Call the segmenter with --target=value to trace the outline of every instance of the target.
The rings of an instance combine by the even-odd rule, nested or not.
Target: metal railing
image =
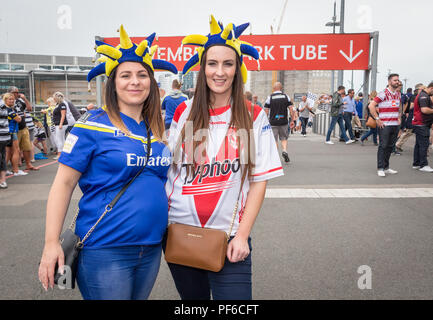
[[[331,119],[329,112],[324,112],[320,113],[317,113],[313,122],[313,133],[322,135],[326,136],[328,129],[330,125]],[[354,127],[352,122],[352,128],[362,132],[367,131],[368,131],[368,129],[365,125],[366,120],[364,119],[360,119],[361,125],[361,127]],[[339,137],[340,135],[340,129],[338,124],[337,123],[331,135],[333,137]]]
[[[330,114],[327,112],[323,112],[321,113],[316,113],[316,115],[313,122],[313,133],[318,134],[325,136],[326,136],[329,126],[330,126],[331,118]],[[331,135],[333,137],[339,136],[340,134],[340,129],[338,125],[336,125]]]

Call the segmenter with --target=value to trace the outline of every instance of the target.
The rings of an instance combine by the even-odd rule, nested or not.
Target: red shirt
[[[415,99],[414,102],[414,114],[412,122],[413,125],[423,125],[422,117],[422,113],[418,102],[419,98],[419,94],[418,94]]]

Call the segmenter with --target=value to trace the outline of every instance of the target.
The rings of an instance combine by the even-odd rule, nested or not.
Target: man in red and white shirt
[[[379,143],[377,155],[377,162],[378,176],[383,177],[387,174],[396,174],[397,171],[389,168],[389,160],[398,135],[401,120],[400,100],[401,102],[401,93],[397,90],[400,84],[399,75],[397,74],[390,74],[388,77],[388,84],[387,88],[379,93],[369,105],[369,111],[376,121],[378,130],[379,139]],[[376,112],[376,108],[378,109],[378,113]]]

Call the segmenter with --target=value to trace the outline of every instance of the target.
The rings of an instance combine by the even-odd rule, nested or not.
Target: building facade
[[[283,90],[292,100],[297,101],[299,97],[308,92],[315,93],[318,97],[322,94],[331,94],[331,83],[332,75],[331,71],[324,71],[320,70],[318,71],[277,71],[277,81],[281,82],[283,86]],[[258,96],[259,101],[264,102],[267,97],[272,91],[272,71],[253,71],[249,72],[250,79],[249,88],[252,93]],[[334,83],[335,89],[336,87],[337,80],[335,76]]]
[[[84,107],[91,103],[96,103],[96,90],[94,81],[91,82],[91,92],[88,91],[88,84],[86,78],[88,71],[95,67],[91,57],[57,56],[3,53],[0,53],[0,94],[5,93],[10,86],[16,86],[29,100],[35,107],[35,112],[44,107],[46,99],[51,96],[57,91],[62,92],[68,100],[78,107]]]

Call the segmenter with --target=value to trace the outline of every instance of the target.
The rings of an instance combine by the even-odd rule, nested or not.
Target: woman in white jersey
[[[244,99],[244,84],[247,72],[241,56],[247,54],[258,60],[258,52],[253,47],[237,39],[248,24],[236,27],[230,24],[225,28],[211,16],[210,25],[210,36],[189,36],[183,39],[183,44],[193,44],[202,46],[184,67],[183,74],[188,72],[200,62],[200,66],[194,98],[181,104],[176,110],[170,129],[169,143],[174,153],[174,163],[170,169],[166,186],[167,195],[169,199],[169,223],[177,223],[229,231],[236,202],[240,201],[227,250],[225,265],[219,273],[168,263],[178,291],[182,299],[210,299],[211,295],[215,299],[252,299],[251,280],[251,241],[250,234],[264,198],[267,180],[282,175],[283,171],[271,129],[265,112],[258,106],[254,107]],[[241,131],[247,132],[243,139],[239,138]]]

